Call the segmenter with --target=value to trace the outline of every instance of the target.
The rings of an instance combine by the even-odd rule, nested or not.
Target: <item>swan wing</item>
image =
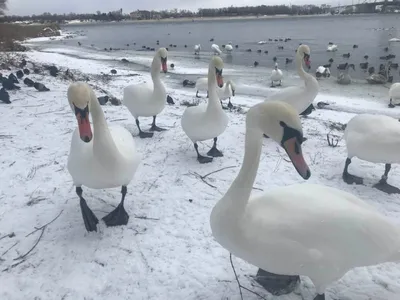
[[[332,278],[327,278],[328,281],[341,277],[350,269],[359,266],[371,265],[387,261],[399,250],[400,233],[398,228],[377,212],[370,206],[356,197],[343,191],[324,186],[305,184],[294,185],[294,186],[278,188],[264,195],[252,198],[247,206],[241,228],[244,235],[243,245],[247,244],[248,252],[246,256],[250,259],[254,257],[258,266],[275,273],[282,274],[305,274],[315,280],[325,272]]]

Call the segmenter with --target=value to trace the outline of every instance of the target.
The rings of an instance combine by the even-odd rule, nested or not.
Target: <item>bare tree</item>
[[[4,15],[4,11],[7,9],[7,5],[5,4],[7,4],[7,0],[0,0],[0,15]]]

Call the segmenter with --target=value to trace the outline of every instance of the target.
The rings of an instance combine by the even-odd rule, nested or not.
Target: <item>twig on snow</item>
[[[208,176],[219,172],[228,169],[237,167],[235,166],[228,166],[214,171],[204,175],[201,175],[196,172],[191,173],[189,174],[193,174],[196,177],[200,178],[204,183],[211,187],[216,189],[217,187],[211,184],[205,180]]]
[[[9,248],[4,252],[3,252],[1,256],[4,256],[6,254],[20,242],[18,241],[16,242]]]
[[[19,256],[18,257],[13,259],[15,262],[15,260],[19,260],[21,259],[25,261],[25,259],[36,247],[40,241],[44,234],[44,232],[48,225],[52,224],[55,220],[56,221],[63,212],[63,210],[61,210],[61,211],[54,219],[40,227],[36,228],[36,226],[34,231],[33,231],[24,237],[27,237],[38,231],[41,231],[41,233],[39,237],[34,244],[31,249],[24,254]]]
[[[233,264],[232,258],[232,254],[230,252],[230,260],[231,266],[233,270],[236,280],[237,283],[239,288],[241,299],[243,300],[243,296],[242,289],[243,289],[259,297],[261,299],[266,300],[268,299],[259,294],[247,288],[242,285],[241,284],[238,278],[235,268]]]
[[[26,237],[27,237],[35,233],[40,230],[44,229],[49,225],[56,221],[61,215],[63,212],[63,210],[61,210],[59,214],[53,219],[49,222],[40,227],[35,227],[35,230],[25,236]]]
[[[128,119],[126,118],[122,118],[120,119],[115,119],[109,121],[111,122],[124,121]]]
[[[13,232],[8,234],[7,234],[1,237],[0,236],[0,240],[1,240],[7,237],[11,238],[15,237],[15,233]]]
[[[2,272],[4,272],[8,271],[13,268],[25,262],[26,260],[25,259],[21,260],[21,261],[14,264],[2,270]]]
[[[153,218],[145,216],[135,216],[135,218],[140,219],[149,220],[153,220],[157,221],[161,219],[157,218]]]
[[[291,162],[290,159],[287,159],[281,155],[281,152],[279,148],[277,146],[277,151],[281,158],[285,161],[290,163]]]

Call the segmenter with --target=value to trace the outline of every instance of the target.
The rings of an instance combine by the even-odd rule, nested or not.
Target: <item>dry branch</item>
[[[243,296],[242,289],[243,289],[259,297],[261,299],[266,300],[268,299],[259,294],[247,288],[242,285],[241,284],[238,278],[235,268],[233,264],[232,258],[232,254],[230,252],[230,260],[231,266],[233,270],[236,280],[237,283],[239,288],[241,299],[243,300]]]
[[[205,180],[208,176],[219,172],[224,170],[237,167],[238,166],[228,166],[214,171],[204,175],[201,175],[196,172],[191,172],[189,173],[193,175],[198,178],[199,178],[206,184],[211,187],[216,189],[217,187],[211,184]]]

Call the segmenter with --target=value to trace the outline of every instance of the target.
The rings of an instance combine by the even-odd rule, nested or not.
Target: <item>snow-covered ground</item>
[[[211,209],[226,191],[237,173],[242,160],[244,143],[245,114],[227,111],[230,121],[228,129],[219,139],[219,146],[225,157],[216,159],[211,164],[199,165],[193,146],[180,127],[180,118],[185,108],[180,103],[195,101],[193,89],[177,88],[167,84],[167,90],[177,103],[167,107],[157,119],[160,127],[169,128],[166,132],[158,133],[151,139],[140,139],[133,118],[124,106],[103,106],[108,123],[122,125],[132,132],[143,160],[129,188],[125,206],[131,217],[128,226],[108,228],[101,222],[97,233],[86,233],[78,201],[66,164],[72,132],[76,127],[76,120],[68,104],[66,93],[69,83],[59,78],[40,75],[29,75],[31,79],[45,83],[52,91],[42,93],[21,84],[22,90],[10,93],[12,104],[7,105],[0,103],[0,175],[0,299],[74,300],[169,299],[200,300],[241,299],[229,260],[229,253],[214,241],[210,231],[209,220]],[[343,95],[328,93],[323,86],[315,102],[322,101],[331,103],[330,110],[320,109],[302,121],[308,141],[304,143],[303,152],[312,172],[311,182],[335,187],[353,193],[372,205],[395,223],[400,223],[400,196],[387,195],[371,187],[384,173],[384,164],[376,165],[355,159],[350,167],[351,173],[365,177],[365,186],[348,186],[341,178],[347,151],[342,140],[336,148],[329,147],[325,139],[332,122],[346,123],[354,114],[363,112],[382,113],[396,117],[400,116],[400,108],[388,109],[387,89],[359,90],[351,94],[342,90]],[[389,263],[373,267],[355,269],[327,289],[326,300],[377,300],[400,299],[400,264]],[[107,60],[73,57],[61,53],[26,52],[27,60],[39,63],[53,63],[64,69],[68,68],[89,74],[91,84],[100,87],[122,99],[123,86],[151,79],[147,72],[131,71],[130,66]],[[302,182],[290,163],[285,161],[286,154],[270,140],[266,138],[254,194],[279,186]],[[253,285],[250,275],[255,275],[257,268],[235,257],[234,262],[242,284],[270,299],[288,300],[313,299],[315,291],[311,281],[302,277],[302,283],[297,293],[275,298]],[[100,219],[114,208],[120,201],[120,189],[96,190],[83,189],[89,205]],[[240,91],[240,84],[233,104],[249,107],[262,100],[262,95],[255,97]],[[119,72],[109,83],[104,83],[95,74],[108,73],[112,67]],[[400,186],[400,169],[394,164],[388,182]],[[198,177],[223,168],[227,168],[209,176],[205,179],[212,187]],[[203,153],[211,147],[211,141],[200,145]],[[255,295],[244,292],[245,299],[259,299]],[[151,119],[142,119],[143,128],[150,126]],[[42,229],[35,229],[55,220]],[[358,98],[351,96],[358,93],[363,96]],[[263,91],[274,92],[269,88],[265,87]]]

